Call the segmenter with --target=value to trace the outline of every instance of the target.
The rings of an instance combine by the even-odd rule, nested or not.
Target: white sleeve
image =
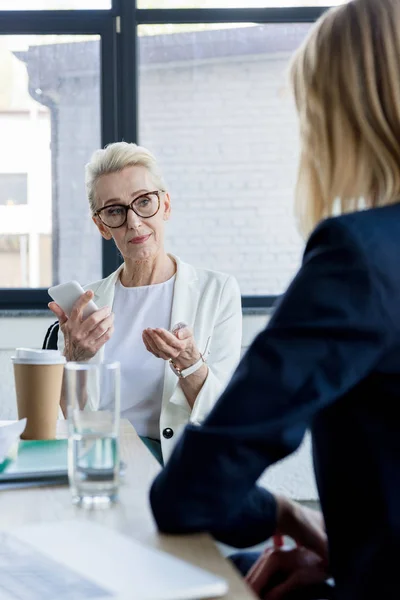
[[[200,424],[206,417],[211,410],[228,383],[240,359],[242,332],[242,319],[241,296],[239,287],[235,277],[229,277],[224,286],[217,309],[218,313],[210,344],[210,352],[207,359],[207,363],[209,368],[207,377],[196,399],[190,415],[190,422],[194,424]],[[172,400],[179,404],[187,404],[186,398],[179,383],[174,392]],[[177,396],[183,396],[178,400]]]

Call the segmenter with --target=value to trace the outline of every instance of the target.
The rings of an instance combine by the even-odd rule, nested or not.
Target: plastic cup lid
[[[66,361],[65,357],[61,355],[60,351],[56,350],[28,349],[30,348],[16,348],[15,354],[12,358],[14,363],[27,364],[64,364]]]

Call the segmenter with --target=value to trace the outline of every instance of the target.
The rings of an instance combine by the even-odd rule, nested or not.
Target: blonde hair
[[[319,21],[293,59],[291,75],[300,124],[301,151],[296,196],[296,213],[302,233],[307,236],[319,221],[338,212],[347,212],[390,204],[400,201],[400,0],[352,0],[347,4],[331,10]]]
[[[147,168],[151,174],[155,184],[161,191],[165,191],[166,187],[165,182],[160,172],[155,158],[153,154],[145,148],[132,143],[122,142],[116,142],[94,152],[89,163],[85,166],[85,179],[87,195],[92,215],[97,211],[95,188],[98,179],[104,175],[121,171],[125,168],[131,166],[143,166]]]

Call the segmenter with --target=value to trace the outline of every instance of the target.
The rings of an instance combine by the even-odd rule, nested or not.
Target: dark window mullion
[[[101,143],[103,147],[120,139],[119,121],[118,117],[120,110],[119,106],[118,81],[117,77],[118,65],[118,43],[115,18],[109,20],[106,29],[102,32],[101,43]],[[113,241],[107,241],[102,238],[102,276],[106,277],[117,268],[121,261],[118,251]]]
[[[113,19],[112,15],[113,11],[104,11],[95,10],[91,11],[83,10],[77,10],[74,11],[0,11],[0,34],[12,35],[17,34],[21,35],[28,34],[36,35],[47,34],[98,34],[106,27],[107,23]]]
[[[32,310],[33,311],[47,309],[47,305],[51,300],[47,293],[47,289],[43,288],[28,289],[24,288],[13,288],[1,289],[0,287],[0,310],[8,310],[17,311],[21,310],[26,311]]]
[[[119,35],[120,56],[120,71],[121,75],[119,89],[121,117],[120,127],[121,139],[130,142],[138,142],[138,55],[137,40],[138,36],[137,29],[137,17],[136,0],[121,0],[121,31]]]
[[[138,24],[163,24],[232,23],[311,23],[317,20],[330,7],[290,7],[286,8],[241,8],[177,9],[136,9],[136,19]]]

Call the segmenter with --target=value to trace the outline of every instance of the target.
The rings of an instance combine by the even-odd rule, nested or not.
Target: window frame
[[[72,35],[76,34],[99,35],[101,39],[101,141],[103,146],[121,139],[130,142],[138,142],[138,95],[139,79],[138,56],[138,29],[140,25],[156,24],[239,23],[250,22],[259,24],[274,23],[314,23],[329,7],[223,8],[177,8],[165,9],[161,8],[145,9],[137,8],[135,0],[113,0],[111,9],[88,10],[16,11],[0,11],[0,35],[43,35],[47,34]],[[20,311],[25,312],[46,310],[50,299],[46,288],[0,288],[0,311]],[[274,305],[279,296],[261,295],[245,295],[241,297],[244,311],[264,312]],[[121,258],[114,243],[102,241],[102,273],[105,278],[121,264]]]

